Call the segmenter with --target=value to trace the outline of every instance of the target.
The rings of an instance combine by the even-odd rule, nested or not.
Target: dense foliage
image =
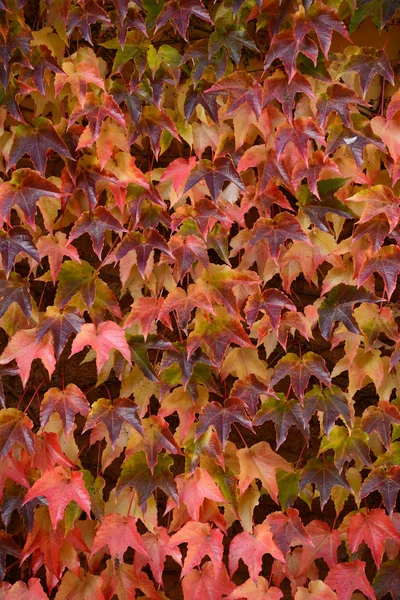
[[[397,0],[218,0],[214,3],[193,0],[0,0],[0,257],[0,598],[4,600],[131,600],[139,596],[155,600],[334,600],[400,598],[400,518],[396,508],[400,479],[400,424],[399,249],[400,109]]]

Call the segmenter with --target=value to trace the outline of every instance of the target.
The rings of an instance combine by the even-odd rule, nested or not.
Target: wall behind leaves
[[[218,0],[214,3],[197,0],[0,0],[0,404],[0,599],[5,600],[135,600],[313,600],[400,599],[400,517],[396,509],[400,487],[399,186],[400,173],[399,0]]]

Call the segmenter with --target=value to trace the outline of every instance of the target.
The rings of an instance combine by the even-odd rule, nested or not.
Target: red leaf
[[[55,387],[50,388],[45,394],[40,406],[40,424],[43,429],[54,412],[58,413],[61,419],[65,433],[67,436],[73,428],[74,419],[77,413],[81,413],[84,417],[88,417],[90,410],[90,406],[84,394],[76,385],[71,383],[66,386],[63,390]]]
[[[156,21],[155,33],[170,20],[171,20],[178,33],[187,41],[186,33],[189,24],[189,20],[192,15],[210,23],[213,23],[201,0],[170,0],[165,3]]]
[[[208,523],[202,523],[194,521],[188,521],[178,532],[171,536],[169,546],[173,549],[177,546],[183,543],[188,543],[187,552],[182,571],[181,576],[185,576],[195,567],[199,565],[205,556],[210,557],[216,575],[222,567],[223,547],[222,543],[223,539],[223,533],[218,529],[212,529]]]
[[[70,356],[79,352],[87,345],[91,346],[96,351],[96,363],[97,371],[100,372],[103,366],[109,357],[109,354],[112,349],[118,350],[131,365],[131,352],[126,340],[125,334],[122,328],[112,321],[104,321],[97,326],[91,323],[82,325],[80,330],[73,342]]]
[[[365,574],[365,565],[366,563],[357,559],[353,562],[339,564],[331,568],[325,580],[326,584],[336,591],[340,600],[349,600],[355,590],[359,590],[371,600],[375,600],[375,595],[372,588],[369,583]]]
[[[91,504],[89,495],[84,485],[82,472],[76,471],[68,471],[64,468],[60,466],[56,467],[45,472],[43,476],[33,484],[32,488],[28,491],[25,497],[24,504],[39,496],[44,496],[48,501],[51,521],[54,531],[63,517],[67,506],[73,499],[87,514],[90,519]]]
[[[54,128],[50,120],[40,117],[35,120],[33,127],[26,125],[19,125],[16,129],[8,160],[8,165],[7,170],[14,166],[25,154],[29,154],[35,169],[43,175],[45,174],[47,159],[47,153],[49,149],[72,160],[74,160],[67,147]]]
[[[141,554],[147,557],[148,553],[147,549],[142,540],[140,535],[137,530],[136,519],[131,516],[127,517],[116,513],[105,516],[100,526],[96,532],[91,551],[92,555],[107,546],[110,552],[112,558],[122,562],[125,551],[130,547]]]
[[[379,568],[383,555],[385,541],[391,539],[398,543],[400,542],[400,535],[383,509],[372,509],[366,513],[359,511],[351,517],[347,531],[347,536],[349,543],[349,548],[352,553],[356,552],[358,548],[363,541],[367,544],[371,551],[376,567]]]
[[[262,568],[262,559],[265,554],[269,554],[279,561],[285,562],[284,556],[279,548],[274,541],[271,529],[265,521],[264,523],[254,527],[254,533],[246,532],[237,534],[230,543],[229,554],[229,570],[232,577],[237,570],[240,558],[242,559],[249,569],[250,578],[255,582]]]

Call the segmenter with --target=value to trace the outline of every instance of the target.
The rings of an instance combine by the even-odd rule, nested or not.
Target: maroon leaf
[[[264,312],[269,318],[273,328],[277,333],[280,321],[281,313],[284,308],[296,312],[297,310],[292,301],[283,293],[278,290],[272,289],[268,289],[263,292],[258,292],[250,296],[247,302],[244,310],[248,324],[251,328],[260,311]]]
[[[92,404],[91,410],[87,417],[86,423],[82,433],[103,422],[109,434],[112,447],[114,448],[120,434],[122,426],[125,422],[129,423],[137,431],[143,435],[143,429],[139,418],[137,412],[139,408],[133,401],[126,398],[119,398],[113,401],[105,398],[101,398]]]
[[[157,249],[164,253],[171,258],[175,259],[163,237],[154,229],[149,228],[145,230],[142,234],[138,232],[133,232],[126,235],[119,246],[117,252],[116,257],[117,261],[124,257],[130,251],[135,250],[136,252],[138,269],[143,278],[145,277],[145,272],[147,263],[152,250]]]
[[[287,353],[284,357],[280,359],[274,369],[274,373],[271,379],[271,386],[273,386],[287,376],[290,376],[291,383],[294,392],[298,398],[302,400],[304,395],[304,391],[308,384],[311,376],[317,377],[321,383],[329,387],[331,386],[330,374],[326,367],[324,359],[320,356],[312,352],[307,352],[302,358],[293,353]]]
[[[362,106],[367,106],[367,103],[363,99],[358,97],[352,89],[340,84],[333,84],[328,87],[325,93],[319,95],[317,105],[317,117],[319,126],[321,127],[325,125],[328,117],[333,112],[340,116],[347,127],[352,128],[352,123],[350,117],[350,104],[358,104]]]
[[[394,85],[394,75],[392,67],[388,58],[384,50],[378,50],[372,47],[361,47],[348,60],[343,67],[343,71],[354,71],[359,74],[362,93],[364,98],[373,79],[376,73]]]
[[[155,33],[170,20],[171,20],[178,33],[187,41],[186,33],[189,23],[190,16],[195,16],[209,23],[212,23],[211,19],[201,0],[170,0],[165,3],[156,21]]]
[[[15,227],[7,233],[2,231],[0,233],[0,253],[4,270],[7,278],[14,264],[16,256],[21,252],[23,252],[27,254],[38,263],[40,262],[40,256],[38,251],[33,242],[32,237],[28,231],[18,227]]]
[[[400,248],[396,245],[389,245],[381,248],[377,254],[366,261],[361,268],[358,279],[359,286],[361,286],[373,273],[378,272],[381,276],[384,282],[386,294],[389,301],[397,285],[397,279],[400,272]]]
[[[119,233],[126,232],[126,230],[120,223],[107,209],[102,206],[98,206],[92,213],[87,212],[82,214],[75,222],[69,236],[69,243],[86,233],[91,237],[93,244],[93,248],[100,261],[104,243],[104,234],[106,230],[111,230]]]
[[[308,244],[310,243],[308,237],[302,230],[298,221],[293,215],[285,213],[278,213],[274,219],[264,218],[259,218],[256,223],[253,229],[251,238],[249,242],[249,248],[252,248],[258,244],[267,244],[272,258],[277,262],[282,244],[288,239],[303,241]]]
[[[229,434],[233,423],[240,423],[248,429],[253,430],[252,425],[245,411],[243,402],[237,398],[230,398],[225,401],[224,406],[217,402],[212,402],[207,405],[199,417],[198,424],[196,430],[195,441],[201,435],[208,430],[209,427],[213,426],[224,448],[228,439]]]
[[[276,59],[281,60],[287,74],[290,84],[296,72],[296,60],[299,53],[305,54],[316,66],[318,54],[318,49],[315,43],[309,38],[304,36],[299,44],[290,29],[286,29],[274,35],[269,49],[265,57],[264,70],[268,69]]]
[[[20,169],[13,172],[11,180],[0,184],[0,218],[8,223],[10,222],[10,214],[13,206],[18,206],[23,213],[28,224],[35,228],[36,203],[42,196],[51,197],[61,197],[62,193],[55,184],[40,176],[39,173],[30,169]]]
[[[365,498],[368,495],[375,491],[379,491],[382,497],[383,503],[389,513],[392,514],[395,507],[398,492],[400,489],[400,466],[394,465],[387,470],[382,467],[374,468],[362,484],[359,494],[359,499]]]
[[[61,420],[65,434],[68,435],[73,427],[74,419],[77,413],[81,413],[84,417],[88,417],[90,410],[90,406],[84,394],[76,385],[71,383],[66,386],[63,390],[55,387],[50,388],[45,394],[40,406],[40,421],[41,427],[45,427],[51,416],[55,412],[57,412]]]
[[[29,291],[29,285],[27,281],[23,280],[17,275],[13,274],[12,278],[5,280],[0,278],[0,317],[2,317],[10,306],[15,302],[17,303],[28,321],[29,321],[32,309],[31,297]]]
[[[193,169],[187,180],[183,194],[188,191],[204,178],[210,193],[212,200],[216,201],[222,189],[223,183],[227,180],[235,184],[244,191],[246,191],[241,178],[230,160],[225,157],[221,157],[212,162],[206,159],[200,160]]]
[[[321,509],[323,509],[331,495],[332,489],[335,486],[340,486],[351,492],[351,489],[343,473],[341,475],[333,463],[327,459],[324,463],[317,459],[310,459],[307,464],[299,483],[300,492],[304,489],[307,484],[314,483],[320,494]]]
[[[43,175],[45,172],[47,160],[46,152],[50,149],[72,160],[74,160],[67,147],[54,128],[50,120],[43,117],[38,117],[34,122],[33,127],[26,125],[19,125],[16,129],[15,134],[8,161],[8,170],[18,162],[25,154],[29,154],[35,168]]]
[[[71,334],[75,333],[79,333],[81,327],[84,323],[84,319],[73,309],[67,309],[63,311],[58,310],[57,307],[49,306],[44,317],[39,324],[37,332],[37,340],[39,341],[50,331],[52,335],[54,344],[54,351],[56,359],[59,358]]]

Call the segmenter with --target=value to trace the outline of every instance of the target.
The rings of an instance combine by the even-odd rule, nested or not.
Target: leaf
[[[336,120],[330,128],[330,132],[327,140],[326,151],[327,155],[334,153],[340,148],[348,148],[353,156],[357,168],[360,168],[364,159],[364,151],[367,146],[371,144],[375,146],[380,150],[385,151],[385,147],[373,133],[369,123],[361,130],[351,128],[341,125],[340,121]]]
[[[55,306],[48,306],[44,316],[40,322],[37,329],[37,341],[41,340],[50,332],[52,335],[54,346],[54,356],[58,360],[72,333],[79,333],[81,327],[84,323],[84,319],[73,309],[67,309],[63,311],[58,310]]]
[[[309,433],[309,429],[304,424],[304,418],[302,408],[298,400],[293,400],[287,401],[283,398],[277,398],[269,397],[262,405],[260,409],[255,416],[253,422],[253,426],[260,426],[266,421],[270,421],[274,422],[276,434],[276,449],[278,449],[286,439],[290,428],[294,426],[299,430],[306,439],[308,439]]]
[[[365,203],[361,216],[358,222],[360,224],[367,222],[378,214],[382,213],[387,219],[390,226],[390,232],[394,229],[398,222],[399,218],[399,207],[398,200],[394,195],[391,189],[386,186],[380,185],[370,187],[366,190],[363,190],[348,198],[347,198],[346,202],[360,202]]]
[[[400,543],[400,535],[383,509],[373,509],[366,513],[359,511],[351,517],[347,531],[350,551],[354,553],[363,541],[367,544],[371,551],[375,564],[378,570],[381,563],[383,555],[385,541],[391,539]]]
[[[210,58],[221,50],[221,48],[225,48],[228,55],[237,66],[239,64],[241,57],[241,50],[243,46],[254,52],[258,52],[257,46],[248,34],[246,29],[242,27],[228,26],[229,27],[218,28],[209,35],[208,54]],[[221,61],[223,66],[225,62]]]
[[[15,165],[26,153],[30,156],[34,167],[41,175],[45,174],[47,159],[47,151],[51,150],[66,157],[71,160],[74,160],[65,143],[60,137],[54,128],[50,120],[43,117],[38,117],[34,122],[33,127],[26,125],[18,125],[16,128],[8,160],[8,170]]]
[[[40,405],[40,423],[42,428],[44,428],[54,412],[58,413],[62,422],[63,428],[66,435],[70,433],[73,427],[75,417],[78,412],[87,418],[90,411],[90,406],[85,396],[77,385],[70,383],[62,390],[56,387],[52,387],[46,392]]]
[[[328,438],[323,438],[320,448],[320,454],[330,449],[334,449],[334,462],[339,471],[342,472],[344,464],[353,460],[359,461],[359,464],[371,466],[371,461],[369,447],[369,439],[367,434],[359,428],[353,428],[350,432],[344,427],[334,426]]]
[[[273,38],[269,49],[265,57],[264,71],[269,68],[276,59],[281,60],[287,74],[290,84],[296,72],[296,61],[298,53],[302,53],[310,59],[315,66],[317,61],[318,51],[316,44],[309,38],[305,36],[299,43],[295,38],[291,30],[287,29],[275,34]]]
[[[338,417],[341,417],[348,427],[352,428],[352,413],[348,402],[342,391],[336,386],[332,386],[332,389],[324,389],[314,386],[310,391],[305,394],[304,399],[304,418],[307,423],[316,410],[322,413],[322,421],[325,434],[329,436]]]
[[[197,86],[198,89],[192,89],[187,92],[184,107],[184,111],[186,122],[188,122],[194,112],[195,108],[200,104],[214,122],[218,124],[218,106],[217,101],[218,91],[210,91],[211,87],[209,84],[203,84],[203,82],[199,82]],[[176,159],[182,161],[186,163],[185,159]]]
[[[91,551],[92,555],[99,551],[106,545],[109,549],[111,557],[123,562],[123,556],[128,547],[132,548],[145,556],[149,556],[147,550],[137,530],[136,521],[134,517],[122,515],[115,513],[105,516],[100,526],[96,532]]]
[[[332,289],[328,296],[321,304],[318,310],[321,333],[325,339],[330,339],[332,328],[336,321],[342,322],[351,333],[359,333],[359,329],[353,315],[353,308],[355,303],[362,302],[367,302],[372,303],[381,301],[376,296],[363,288],[361,290],[349,285],[341,284]]]
[[[25,497],[24,504],[39,496],[44,496],[48,501],[51,521],[54,531],[58,524],[64,516],[65,511],[70,501],[74,500],[87,514],[90,519],[90,511],[91,507],[89,495],[84,485],[82,472],[76,471],[68,471],[61,466],[57,466],[52,469],[45,472],[40,479],[38,479],[28,491]]]
[[[86,95],[88,86],[92,84],[103,90],[105,89],[103,77],[101,76],[98,59],[93,49],[87,47],[80,47],[70,60],[65,60],[62,64],[63,74],[56,74],[54,82],[56,96],[62,91],[65,85],[69,85],[73,94],[78,100],[80,106],[84,105]]]
[[[376,599],[374,593],[365,575],[365,562],[364,562],[357,559],[352,562],[346,563],[342,563],[331,568],[325,580],[326,585],[327,585],[336,591],[341,600],[349,600],[356,589],[360,590],[363,594],[372,600]]]
[[[186,181],[196,162],[195,157],[191,157],[187,160],[181,157],[170,162],[169,164],[163,172],[160,180],[160,184],[172,178],[172,184],[174,189],[177,194],[180,192],[183,185]]]
[[[109,230],[121,233],[127,231],[120,223],[108,210],[101,206],[97,206],[92,213],[83,213],[76,221],[70,233],[68,241],[69,244],[76,239],[85,233],[89,234],[92,240],[94,250],[100,261],[104,243],[104,235],[105,231]]]
[[[160,149],[161,139],[164,132],[168,132],[169,135],[179,141],[180,139],[175,125],[171,118],[164,112],[159,110],[153,106],[145,106],[143,111],[138,127],[131,140],[132,144],[136,140],[139,135],[144,135],[148,137],[153,154],[158,159]]]
[[[178,489],[180,502],[184,502],[188,511],[190,517],[195,521],[199,521],[200,508],[206,498],[216,502],[225,502],[225,498],[209,473],[203,468],[198,467],[189,477],[179,476],[175,479]]]
[[[226,265],[210,265],[208,269],[202,272],[202,276],[198,283],[204,290],[209,298],[217,303],[221,303],[226,306],[230,314],[235,315],[239,315],[239,309],[236,297],[233,290],[236,286],[241,285],[245,289],[254,289],[249,286],[259,285],[260,280],[254,272],[250,271],[244,271],[237,269],[233,270]]]
[[[302,586],[298,588],[293,600],[336,600],[337,596],[335,592],[321,580],[316,580],[314,581],[310,581],[307,589]]]
[[[170,547],[170,539],[164,527],[155,527],[154,532],[147,532],[141,535],[141,539],[147,550],[148,556],[140,555],[140,552],[135,552],[134,563],[136,570],[140,570],[144,565],[149,564],[152,573],[157,582],[162,586],[162,575],[164,568],[165,561],[167,556],[170,556],[182,567],[182,559],[180,549]]]
[[[61,267],[58,277],[58,282],[57,291],[55,299],[55,303],[60,310],[64,309],[78,294],[81,297],[88,310],[92,307],[95,299],[95,288],[96,272],[90,264],[82,260],[80,264],[73,261],[66,261]]]
[[[254,226],[251,239],[248,246],[251,249],[256,246],[267,245],[271,256],[277,264],[280,255],[282,246],[287,239],[298,240],[310,244],[309,240],[307,236],[302,230],[298,221],[293,215],[285,213],[278,213],[274,219],[266,218],[259,218]]]
[[[37,243],[37,248],[39,252],[41,260],[46,257],[48,258],[52,280],[54,285],[56,284],[58,275],[59,274],[64,256],[67,256],[77,263],[81,264],[81,262],[78,251],[72,246],[68,246],[67,236],[63,233],[58,231],[54,235],[41,236]]]
[[[153,228],[149,228],[144,230],[143,234],[136,232],[130,233],[125,236],[118,248],[116,255],[116,260],[119,261],[130,251],[135,250],[136,254],[136,261],[138,269],[142,277],[145,278],[146,269],[151,252],[156,248],[171,258],[175,259],[163,237]]]
[[[341,544],[340,532],[336,529],[331,529],[329,525],[324,522],[315,519],[306,525],[305,529],[314,546],[306,545],[302,549],[299,573],[306,573],[317,558],[322,558],[331,569],[338,564],[337,550]]]
[[[376,254],[376,255],[366,260],[360,271],[358,279],[358,285],[361,286],[373,273],[378,272],[381,276],[384,282],[385,290],[389,301],[396,287],[398,276],[400,272],[400,248],[395,245],[389,245],[381,248]]]
[[[40,580],[36,578],[30,578],[27,586],[24,582],[20,581],[16,582],[7,592],[5,598],[7,600],[48,600],[48,596],[45,593],[41,584]]]
[[[308,143],[310,138],[319,144],[325,145],[325,138],[322,132],[315,124],[311,118],[300,117],[294,120],[293,125],[281,125],[276,132],[275,143],[275,147],[277,154],[277,159],[280,163],[282,155],[286,148],[287,144],[291,143],[296,147],[308,168]]]
[[[224,566],[216,573],[211,562],[207,561],[200,569],[194,569],[183,578],[182,585],[185,600],[219,600],[223,594],[232,589],[233,585],[229,578]]]
[[[16,360],[20,373],[23,386],[25,387],[30,375],[31,367],[33,360],[39,358],[47,370],[50,378],[53,373],[56,365],[56,361],[52,342],[48,334],[39,340],[37,338],[37,328],[18,331],[11,339],[0,357],[0,365],[8,364],[10,361]]]
[[[248,568],[250,577],[255,583],[262,568],[262,557],[267,553],[271,555],[277,560],[284,562],[284,557],[281,551],[274,541],[271,529],[267,522],[254,526],[254,533],[244,532],[237,534],[230,543],[229,552],[229,569],[231,576],[238,570],[239,559],[242,559]]]
[[[346,63],[343,66],[343,70],[357,72],[360,78],[361,89],[364,98],[375,75],[378,74],[394,86],[394,74],[389,60],[384,50],[378,50],[372,47],[367,47],[363,46],[350,56]]]
[[[238,186],[241,190],[246,191],[241,178],[230,160],[224,156],[216,159],[212,162],[206,159],[199,160],[187,179],[183,192],[184,194],[196,185],[200,181],[204,179],[207,185],[212,200],[216,202],[225,181],[229,181]]]
[[[155,33],[170,20],[171,20],[178,33],[187,41],[186,33],[189,24],[189,20],[192,15],[197,17],[209,23],[212,23],[211,19],[201,0],[170,0],[165,3],[157,18],[155,25]]]
[[[331,388],[330,374],[325,365],[324,359],[312,352],[308,352],[301,358],[293,353],[286,354],[275,366],[274,373],[271,379],[271,386],[273,386],[287,376],[290,376],[291,383],[294,392],[299,399],[303,402],[305,388],[306,388],[312,375],[317,377],[321,383]]]
[[[13,172],[11,180],[0,184],[0,218],[10,224],[10,217],[11,209],[16,206],[22,211],[28,225],[35,229],[35,224],[36,204],[41,197],[53,197],[60,198],[62,194],[58,187],[53,183],[46,179],[41,177],[39,173],[30,169],[19,169]]]
[[[243,401],[250,416],[253,417],[257,411],[257,408],[260,396],[269,392],[269,386],[254,375],[254,374],[250,374],[245,378],[236,380],[231,390],[230,397],[234,398],[238,398]]]
[[[350,116],[350,104],[357,104],[366,107],[366,102],[355,93],[352,89],[340,84],[333,84],[327,87],[327,91],[318,97],[317,108],[317,113],[318,123],[320,127],[324,126],[329,116],[333,112],[340,116],[346,126],[351,128],[352,124]]]
[[[393,600],[398,600],[399,594],[400,573],[398,560],[391,560],[382,564],[374,578],[373,583],[373,588],[377,598],[379,599],[385,596],[386,594],[391,593]]]
[[[178,502],[178,495],[176,485],[170,469],[173,463],[173,458],[165,454],[158,455],[158,461],[152,473],[148,466],[145,453],[140,450],[128,458],[123,464],[120,477],[118,478],[116,489],[118,494],[128,487],[133,488],[137,494],[140,507],[144,510],[146,506],[147,501],[157,487],[164,491],[167,496],[173,498],[175,502]]]
[[[276,99],[281,105],[284,114],[289,123],[293,123],[293,110],[295,106],[295,98],[296,94],[303,93],[307,94],[310,98],[315,98],[312,87],[308,79],[303,75],[296,71],[293,77],[289,79],[287,75],[280,70],[277,70],[265,80],[264,85],[263,107],[268,105],[272,99]]]
[[[157,458],[163,448],[164,449],[173,454],[180,454],[182,453],[177,443],[171,433],[167,422],[162,417],[157,415],[142,420],[143,432],[143,439],[141,439],[139,443],[146,453],[148,464],[152,473],[157,463]],[[137,430],[140,425],[139,422],[136,427]]]
[[[10,534],[5,531],[0,531],[0,577],[2,581],[5,574],[6,556],[9,555],[19,558],[21,553],[19,547],[14,540]],[[11,591],[9,591],[7,595],[11,595]]]
[[[31,76],[32,80],[37,88],[44,97],[46,94],[46,72],[49,70],[55,74],[62,74],[64,73],[59,64],[48,47],[42,44],[31,48],[30,61],[33,68],[33,72]]]
[[[315,31],[322,51],[325,57],[328,58],[328,53],[331,46],[332,38],[334,30],[351,43],[351,40],[343,23],[339,18],[332,7],[324,5],[322,2],[317,2],[313,4],[308,17],[307,25]]]
[[[330,460],[325,459],[324,463],[314,458],[308,461],[301,478],[299,484],[301,492],[309,483],[314,483],[320,495],[321,510],[330,498],[333,486],[340,486],[351,492],[351,489],[343,474],[340,474],[338,470]]]
[[[22,252],[28,255],[39,264],[40,258],[38,250],[34,243],[29,231],[23,229],[18,227],[13,227],[8,233],[0,232],[0,252],[2,263],[7,279],[14,264],[17,255]]]
[[[361,424],[362,430],[369,434],[375,431],[387,449],[390,449],[391,441],[391,435],[392,425],[400,425],[400,412],[395,405],[391,404],[387,401],[382,400],[378,402],[378,406],[368,406],[364,411],[362,417]]]
[[[188,339],[187,348],[189,358],[202,344],[205,344],[210,350],[213,361],[217,366],[221,365],[224,356],[228,347],[232,342],[242,347],[253,347],[245,331],[237,320],[228,316],[227,312],[220,310],[220,307],[216,307],[216,317],[212,316],[207,318],[199,315],[196,319],[195,328],[190,334]]]
[[[248,105],[258,119],[261,115],[262,99],[262,89],[259,83],[250,75],[244,71],[236,71],[236,72],[224,78],[206,90],[205,95],[208,96],[217,92],[222,93],[228,93],[228,105],[226,114],[230,114],[244,104]]]
[[[195,235],[188,235],[186,238],[177,234],[170,239],[169,244],[170,249],[175,259],[174,274],[181,283],[184,277],[192,267],[193,263],[198,261],[200,263],[206,268],[210,268],[206,245],[205,242]]]
[[[228,596],[228,600],[237,600],[244,597],[248,600],[279,600],[283,597],[283,593],[277,588],[269,585],[267,580],[263,577],[259,576],[254,583],[250,578],[244,583],[240,585]]]
[[[12,274],[10,279],[0,279],[0,317],[2,317],[13,303],[17,303],[27,320],[29,322],[32,310],[32,305],[28,282],[24,280],[16,274]]]
[[[222,542],[223,538],[222,532],[216,528],[212,529],[208,523],[202,523],[194,521],[189,521],[176,533],[170,537],[169,545],[172,549],[177,546],[183,543],[188,544],[186,557],[183,566],[181,578],[191,572],[193,568],[199,565],[205,556],[209,556],[213,566],[214,573],[218,574],[222,566],[223,548]]]
[[[86,431],[95,427],[100,423],[104,423],[109,435],[112,447],[114,449],[120,434],[122,426],[126,421],[128,423],[141,434],[143,434],[143,429],[139,418],[137,412],[139,408],[133,401],[126,398],[118,398],[112,402],[109,399],[101,398],[92,404],[90,412],[85,415],[87,418],[83,433]]]
[[[73,342],[70,356],[79,352],[87,345],[91,346],[96,353],[96,366],[99,373],[109,357],[109,354],[112,349],[118,350],[130,365],[131,363],[131,352],[127,342],[123,329],[118,325],[111,321],[104,321],[97,326],[91,323],[82,325],[80,330]]]
[[[304,547],[308,546],[314,549],[314,545],[309,536],[300,519],[298,510],[289,508],[286,514],[279,512],[275,512],[271,513],[267,516],[266,520],[272,532],[274,542],[281,551],[283,556],[286,556],[290,549],[290,547],[300,544]]]
[[[232,424],[235,423],[240,423],[247,428],[253,431],[251,422],[248,418],[244,409],[244,405],[242,401],[236,398],[226,399],[223,407],[217,402],[212,402],[207,404],[199,418],[196,430],[195,440],[212,426],[215,430],[224,448],[228,439]]]
[[[103,121],[107,116],[125,128],[125,119],[118,105],[115,101],[112,96],[104,92],[100,97],[93,93],[89,92],[86,96],[83,107],[77,106],[69,117],[68,126],[69,127],[83,116],[88,120],[88,124],[80,137],[76,150],[79,150],[93,144],[99,138]]]
[[[240,467],[239,484],[239,491],[241,495],[255,478],[259,479],[268,492],[275,503],[278,503],[278,486],[276,478],[276,470],[281,469],[287,472],[294,472],[292,466],[284,459],[273,451],[267,442],[260,442],[248,448],[243,448],[238,450],[236,454],[239,460]]]
[[[383,467],[379,467],[372,470],[368,476],[364,481],[359,492],[359,497],[360,499],[364,498],[373,491],[379,491],[382,497],[383,502],[388,512],[392,515],[395,507],[398,492],[400,489],[400,467],[396,465],[392,465],[387,471]]]
[[[251,327],[254,323],[257,316],[260,311],[267,315],[274,330],[277,332],[281,317],[281,313],[284,308],[296,312],[297,310],[292,301],[284,294],[278,290],[272,289],[268,289],[261,293],[258,292],[250,296],[247,302],[244,310],[248,324]]]

